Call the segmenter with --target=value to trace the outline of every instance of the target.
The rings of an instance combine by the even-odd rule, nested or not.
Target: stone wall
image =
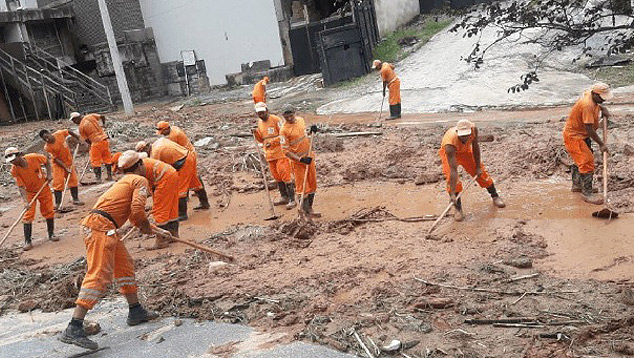
[[[375,7],[377,18],[377,22],[380,36],[384,37],[398,28],[408,23],[420,14],[420,4],[419,0],[375,0]]]
[[[210,89],[209,80],[206,67],[204,60],[197,60],[196,65],[188,66],[184,66],[182,61],[175,61],[162,64],[163,70],[163,76],[167,90],[168,96],[176,96],[197,95],[208,92]]]

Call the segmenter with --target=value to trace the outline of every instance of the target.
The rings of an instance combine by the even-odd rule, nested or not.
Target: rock
[[[426,184],[435,183],[441,180],[441,175],[438,173],[421,173],[415,180],[415,184],[418,185],[422,185]]]
[[[625,144],[623,149],[623,153],[628,156],[634,156],[634,146],[627,144]]]
[[[212,273],[216,272],[220,270],[228,265],[226,262],[220,261],[216,261],[214,262],[210,262],[208,266],[208,273]]]
[[[83,325],[85,333],[89,336],[94,335],[95,335],[101,331],[101,327],[100,327],[99,323],[92,321],[84,321],[84,325]]]
[[[175,319],[177,320],[174,320],[174,326],[178,327],[182,325],[183,323],[183,321],[179,319]]]
[[[31,311],[35,309],[40,305],[37,301],[30,299],[31,300],[26,300],[19,303],[17,309],[22,313],[30,312]]]
[[[381,351],[386,352],[395,352],[399,350],[401,348],[402,344],[399,340],[392,340],[391,342],[381,347]]]
[[[525,256],[521,256],[521,257],[514,258],[509,260],[505,260],[503,263],[506,265],[518,268],[532,268],[533,263],[531,258]]]

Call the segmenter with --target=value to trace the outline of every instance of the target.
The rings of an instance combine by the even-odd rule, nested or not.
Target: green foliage
[[[593,79],[607,83],[612,87],[618,87],[634,85],[634,63],[630,63],[624,66],[602,67],[592,71],[588,74]]]
[[[400,29],[387,36],[381,43],[376,46],[373,52],[373,57],[382,61],[392,62],[396,62],[406,57],[408,53],[399,45],[399,41],[406,38],[414,37],[418,39],[417,45],[421,45],[426,43],[436,34],[447,27],[452,21],[452,19],[441,19],[437,22],[432,19],[426,19],[424,22],[415,24],[411,26]]]

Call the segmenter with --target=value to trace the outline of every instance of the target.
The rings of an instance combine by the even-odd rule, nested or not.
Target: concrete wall
[[[375,7],[377,16],[377,20],[380,36],[383,37],[397,29],[399,27],[406,24],[420,14],[420,4],[419,0],[375,0]]]
[[[73,3],[75,26],[74,32],[77,36],[79,40],[79,45],[85,45],[90,46],[99,45],[106,42],[106,38],[100,13],[97,0],[74,0]],[[117,41],[124,39],[126,31],[145,28],[143,19],[139,3],[139,0],[106,0],[113,28]]]
[[[263,60],[270,60],[273,66],[284,65],[278,24],[273,0],[234,0],[226,1],[204,0],[195,1],[187,0],[140,0],[146,27],[153,27],[159,55],[163,63],[181,60],[181,50],[195,50],[197,59],[204,59],[210,84],[225,84],[225,74],[241,71],[241,63]]]

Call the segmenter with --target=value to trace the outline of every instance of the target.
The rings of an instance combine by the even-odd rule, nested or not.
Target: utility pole
[[[108,44],[119,91],[121,95],[125,112],[128,116],[134,114],[134,109],[125,73],[114,35],[108,9],[105,0],[98,0],[102,20]]]

